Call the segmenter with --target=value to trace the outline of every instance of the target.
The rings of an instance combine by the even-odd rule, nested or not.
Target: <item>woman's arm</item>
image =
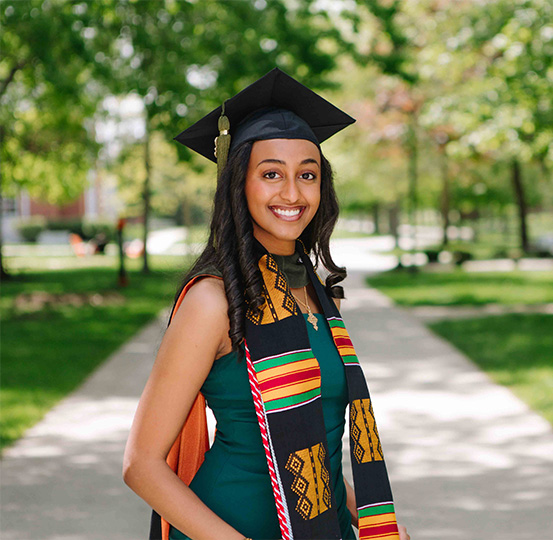
[[[351,515],[352,525],[358,528],[358,515],[357,510],[355,493],[353,488],[344,477],[344,481],[345,485],[347,498],[346,505]],[[334,301],[339,311],[341,303],[339,298],[333,298]]]
[[[357,510],[355,493],[353,488],[348,482],[344,476],[344,481],[346,489],[347,498],[346,505],[351,515],[352,525],[358,528],[358,515]]]
[[[231,540],[243,540],[244,536],[213,513],[171,469],[166,462],[166,458],[219,351],[228,344],[228,306],[222,282],[211,278],[204,278],[190,288],[165,333],[150,375],[139,402],[125,450],[123,465],[123,476],[125,483],[163,517],[181,531],[196,540],[226,539]]]

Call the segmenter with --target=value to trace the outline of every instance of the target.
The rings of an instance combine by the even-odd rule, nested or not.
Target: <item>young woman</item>
[[[279,70],[274,70],[227,102],[224,115],[220,107],[176,138],[213,160],[206,147],[219,123],[217,150],[220,170],[208,245],[186,277],[150,376],[140,400],[125,451],[123,476],[126,483],[153,508],[150,538],[177,539],[355,539],[352,525],[359,528],[361,539],[373,538],[410,540],[405,528],[397,525],[384,460],[366,384],[338,310],[344,290],[335,284],[345,278],[345,269],[334,265],[329,250],[329,239],[339,214],[329,163],[320,151],[320,142],[354,120]],[[342,476],[342,440],[347,405],[350,410],[355,491]],[[218,421],[213,446],[206,453],[204,396]],[[330,273],[324,286],[315,273],[309,255],[322,262]],[[230,132],[230,150],[223,142]]]

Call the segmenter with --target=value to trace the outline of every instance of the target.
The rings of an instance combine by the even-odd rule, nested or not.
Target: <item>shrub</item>
[[[452,252],[453,260],[454,264],[460,266],[462,263],[473,259],[473,257],[471,253],[466,251],[457,250]]]
[[[106,220],[90,221],[84,221],[80,219],[70,219],[68,220],[48,220],[46,228],[49,230],[58,231],[62,230],[79,235],[85,241],[95,238],[100,235],[108,242],[115,240],[116,228],[116,224]]]
[[[35,243],[37,240],[40,234],[46,227],[46,223],[45,219],[41,216],[35,216],[26,220],[21,220],[16,224],[16,228],[19,233],[25,241]]]
[[[84,222],[82,225],[82,237],[87,240],[95,238],[96,240],[100,235],[108,243],[114,241],[116,236],[116,224],[109,221],[98,221],[92,222]]]
[[[46,227],[48,230],[55,231],[68,231],[78,235],[83,238],[83,225],[82,220],[78,219],[61,219],[57,220],[53,219],[48,221]]]

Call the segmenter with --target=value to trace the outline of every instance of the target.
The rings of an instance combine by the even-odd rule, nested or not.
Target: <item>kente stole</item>
[[[315,539],[322,540],[341,538],[336,505],[331,487],[330,463],[322,408],[320,368],[310,346],[305,320],[290,290],[286,277],[272,256],[259,242],[255,241],[255,248],[262,277],[265,302],[259,315],[248,309],[245,322],[245,348],[249,381],[265,453],[283,540]],[[302,242],[298,240],[296,246],[327,321],[336,347],[343,361],[348,386],[350,442],[351,459],[357,508],[360,540],[399,540],[399,536],[390,485],[367,384],[350,338],[334,301],[329,298]],[[200,449],[207,449],[205,423],[205,403],[200,393],[187,420],[166,461],[185,482],[189,483],[203,460]],[[168,540],[169,524],[153,510],[150,539]],[[181,294],[173,312],[190,286],[191,280]],[[192,280],[209,275],[221,278],[217,274],[201,273]],[[183,452],[183,445],[193,447],[191,452]]]

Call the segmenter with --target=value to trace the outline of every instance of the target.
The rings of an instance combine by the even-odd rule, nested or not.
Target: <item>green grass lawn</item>
[[[433,331],[442,336],[463,352],[497,382],[506,386],[553,424],[553,315],[541,314],[508,314],[464,319],[449,319],[427,324]],[[539,304],[553,301],[553,276],[547,272],[500,272],[472,273],[458,269],[450,273],[424,273],[411,274],[406,270],[388,272],[367,278],[369,284],[391,297],[396,303],[404,306],[443,305],[453,306],[470,305],[476,306],[488,303],[507,304]]]
[[[436,305],[481,305],[489,303],[512,304],[537,304],[553,302],[553,274],[549,272],[525,272],[521,271],[503,272],[466,272],[460,269],[445,273],[428,273],[422,270],[415,274],[404,270],[386,272],[366,278],[368,283],[391,297],[397,304],[407,306]]]
[[[2,384],[0,403],[2,414],[0,420],[0,448],[4,448],[22,435],[25,429],[37,422],[53,405],[81,383],[88,374],[162,309],[171,305],[177,286],[188,262],[179,257],[151,257],[153,272],[147,276],[139,273],[140,261],[129,261],[129,287],[117,289],[115,260],[95,256],[93,268],[49,270],[21,270],[10,280],[2,283],[2,297],[0,303],[1,324]],[[20,302],[25,295],[40,291],[61,302],[55,305],[31,305]],[[99,295],[83,305],[74,305],[74,299],[67,293],[74,293],[87,300],[93,294]],[[46,258],[42,258],[38,265],[46,264]]]
[[[449,341],[470,358],[495,381],[509,388],[532,408],[540,413],[553,425],[553,315],[531,314],[509,314],[500,316],[466,319],[446,320],[429,324],[431,329]]]

